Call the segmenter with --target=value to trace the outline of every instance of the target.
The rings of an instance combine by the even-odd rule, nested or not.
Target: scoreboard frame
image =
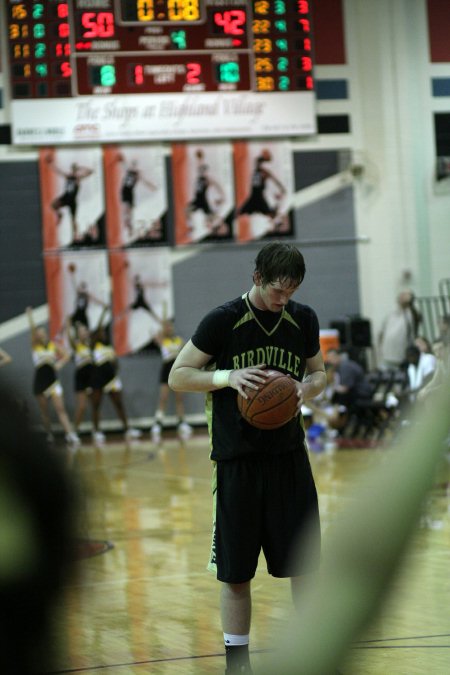
[[[5,72],[9,77],[12,119],[12,137],[15,144],[37,144],[181,140],[195,139],[309,135],[316,133],[316,124],[313,64],[312,0],[267,0],[216,2],[209,0],[97,0],[93,3],[77,0],[7,0],[6,21],[8,56]],[[144,21],[135,21],[139,11],[146,12]]]

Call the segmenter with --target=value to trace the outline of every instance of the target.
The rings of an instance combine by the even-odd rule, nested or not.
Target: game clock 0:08
[[[198,21],[202,19],[200,4],[199,0],[164,0],[163,2],[156,0],[121,0],[121,16],[123,22],[143,23],[158,22],[178,22],[185,23]]]

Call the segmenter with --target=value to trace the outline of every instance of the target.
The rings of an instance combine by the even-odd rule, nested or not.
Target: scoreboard
[[[313,62],[312,0],[256,0],[252,2],[195,0],[7,0],[9,83],[12,111],[13,139],[15,143],[57,143],[99,141],[153,140],[256,136],[283,136],[315,133]]]

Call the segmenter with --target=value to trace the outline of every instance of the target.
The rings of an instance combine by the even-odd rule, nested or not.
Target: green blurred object
[[[351,644],[378,610],[389,588],[389,584],[405,552],[409,538],[417,523],[423,501],[432,485],[438,463],[448,449],[450,397],[450,381],[445,384],[411,422],[411,426],[397,441],[394,448],[383,455],[379,463],[349,497],[348,505],[325,538],[321,571],[314,579],[305,579],[301,605],[281,648],[268,658],[264,668],[255,671],[259,675],[272,675],[277,672],[287,675],[331,675],[343,660]]]

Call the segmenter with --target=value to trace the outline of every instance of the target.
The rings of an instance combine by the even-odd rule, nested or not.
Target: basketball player
[[[316,397],[326,386],[325,369],[319,345],[319,326],[315,311],[291,299],[304,279],[305,267],[303,256],[295,246],[277,242],[265,245],[257,255],[252,287],[249,292],[224,304],[208,313],[176,359],[169,376],[169,386],[176,391],[207,392],[207,406],[214,477],[213,483],[214,517],[212,547],[208,567],[222,583],[221,598],[221,614],[227,658],[227,673],[251,673],[248,650],[251,612],[251,580],[255,574],[261,548],[264,552],[269,573],[276,577],[290,577],[295,602],[301,575],[312,571],[318,564],[320,529],[316,490],[308,459],[300,411],[304,401]],[[246,398],[245,388],[256,389],[265,381],[265,366],[290,375],[296,382],[298,397],[297,416],[279,429],[262,431],[251,426],[239,416],[236,391]],[[307,529],[315,535],[316,552],[300,555],[300,563],[294,565],[292,557],[300,535]]]
[[[268,204],[266,196],[267,182],[272,181],[278,190],[277,198],[278,202],[286,192],[285,188],[275,175],[265,166],[272,158],[269,150],[263,150],[261,154],[255,160],[255,165],[251,180],[251,191],[249,196],[246,200],[237,210],[236,216],[244,214],[252,215],[256,213],[264,215],[268,218],[270,223],[269,232],[276,231],[281,223],[277,218],[279,218],[278,209]]]
[[[122,395],[123,385],[117,373],[118,365],[116,354],[113,347],[108,340],[105,328],[102,324],[107,308],[105,308],[100,318],[97,330],[93,334],[91,340],[94,369],[92,379],[93,428],[93,439],[95,444],[100,445],[105,442],[105,436],[99,428],[101,403],[104,392],[109,395],[119,418],[122,422],[124,427],[125,439],[137,439],[142,435],[140,431],[129,426]]]
[[[72,350],[75,363],[74,388],[76,397],[75,426],[77,432],[83,418],[88,400],[92,392],[92,378],[94,369],[90,341],[90,334],[86,325],[82,323],[73,323],[69,316],[66,323],[67,333]]]
[[[65,183],[64,192],[51,203],[51,207],[55,211],[58,225],[62,218],[62,208],[67,207],[70,211],[72,231],[72,241],[75,242],[79,239],[78,226],[76,218],[77,206],[77,197],[81,181],[89,176],[93,173],[93,169],[80,166],[76,163],[72,163],[69,172],[65,171],[54,165],[52,156],[48,156],[46,160],[55,173],[65,178]]]
[[[76,267],[74,263],[70,263],[68,266],[68,270],[70,274],[74,293],[75,293],[75,308],[73,313],[70,318],[73,325],[78,324],[82,324],[89,329],[89,322],[87,313],[89,302],[92,301],[104,307],[107,305],[101,300],[88,291],[88,287],[85,281],[77,283],[75,275],[76,273]]]
[[[225,196],[222,188],[218,182],[208,174],[209,167],[205,164],[203,151],[199,149],[196,153],[197,163],[197,176],[194,187],[194,196],[187,206],[187,212],[188,226],[193,229],[190,223],[191,215],[197,211],[202,211],[206,221],[207,228],[211,232],[223,225],[223,221],[217,212],[217,207],[221,205],[225,200]],[[209,193],[211,188],[216,191],[217,195],[215,200],[214,209],[209,200]]]
[[[175,334],[173,319],[163,321],[161,331],[154,337],[154,341],[159,345],[162,359],[162,365],[160,373],[160,383],[158,407],[155,416],[155,421],[151,429],[151,434],[152,440],[156,443],[160,441],[164,416],[166,410],[170,392],[168,384],[168,376],[174,361],[184,345],[183,337]],[[178,419],[178,434],[182,440],[186,440],[192,435],[192,428],[184,419],[185,414],[183,393],[178,391],[175,394],[175,400],[176,412]]]
[[[67,363],[70,357],[68,353],[58,344],[48,340],[46,330],[42,327],[35,327],[31,306],[26,311],[29,323],[31,334],[32,357],[35,368],[33,391],[38,400],[41,416],[49,441],[53,441],[48,405],[50,399],[65,433],[66,442],[72,446],[81,444],[78,436],[73,430],[66,411],[63,398],[63,389],[57,377],[57,371]]]
[[[125,167],[125,172],[121,186],[121,199],[123,207],[123,216],[125,227],[127,228],[129,236],[132,236],[133,232],[133,219],[132,219],[135,200],[134,190],[138,182],[140,182],[150,190],[154,192],[157,188],[152,182],[144,178],[141,171],[138,168],[138,163],[136,160],[132,160],[129,166]],[[117,159],[119,161],[124,161],[123,157],[119,152]]]
[[[138,309],[142,309],[146,311],[151,315],[153,319],[159,323],[161,323],[161,319],[157,316],[150,304],[147,301],[145,297],[145,282],[143,282],[141,276],[137,273],[133,278],[133,282],[135,294],[135,298],[132,304],[130,305],[122,312],[117,316],[116,315],[116,320],[120,318],[125,314],[130,311]]]

